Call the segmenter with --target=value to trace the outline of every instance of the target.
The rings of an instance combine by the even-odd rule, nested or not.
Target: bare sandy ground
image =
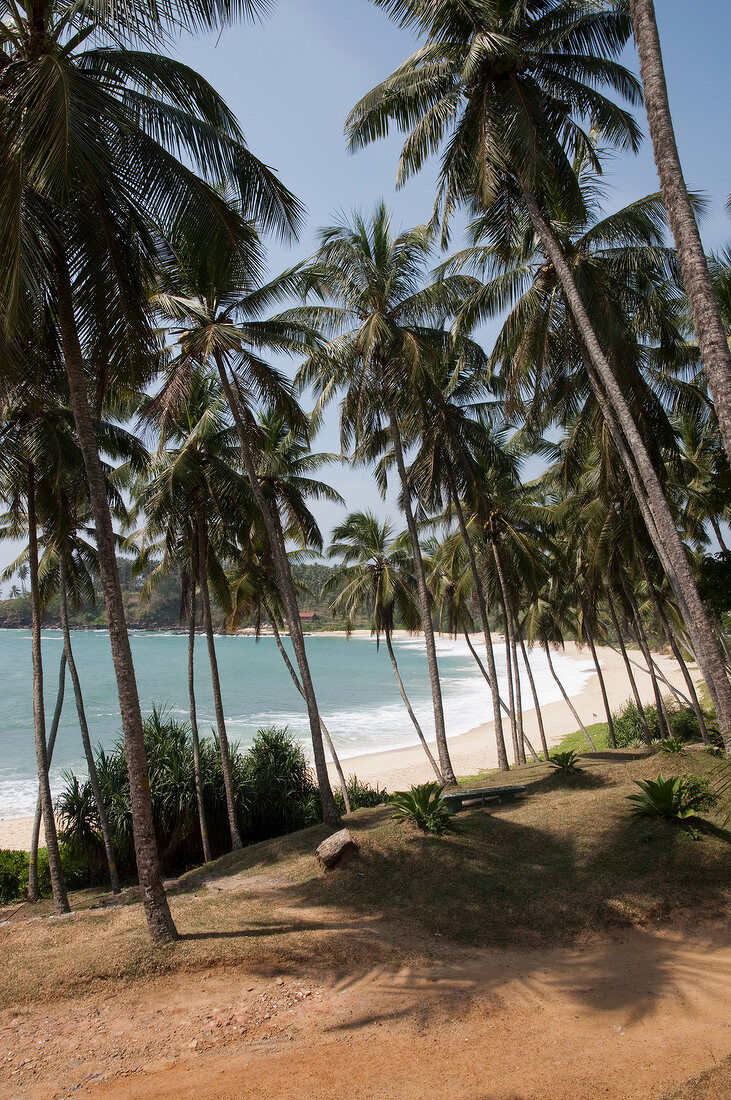
[[[708,936],[634,930],[620,940],[606,938],[581,948],[538,951],[492,950],[451,954],[433,965],[356,970],[341,976],[271,970],[251,974],[235,965],[211,972],[168,975],[11,1012],[0,1010],[0,1096],[17,1100],[70,1100],[71,1096],[95,1096],[118,1100],[231,1100],[235,1098],[401,1100],[433,1093],[462,1100],[653,1100],[731,1054],[731,943],[717,933]]]
[[[344,759],[342,763],[346,775],[356,774],[360,779],[393,791],[434,778],[434,773],[418,741],[411,747],[373,753]],[[488,721],[460,735],[451,737],[449,743],[451,758],[456,775],[472,775],[482,770],[496,767],[497,761],[494,737],[494,722]],[[598,653],[612,709],[617,709],[632,694],[621,655],[603,646]],[[555,744],[576,728],[576,722],[567,705],[561,701],[541,707],[549,745]],[[573,697],[572,701],[585,725],[605,719],[598,677],[594,673],[582,693]],[[0,817],[0,848],[29,850],[32,818]],[[685,682],[672,657],[654,654],[657,664],[669,681],[685,694]],[[525,731],[537,751],[541,751],[535,710],[524,709]],[[654,697],[649,674],[635,669],[637,683],[643,702],[654,702]],[[590,659],[588,649],[579,649],[574,643],[567,643],[562,653],[586,666]],[[632,650],[631,659],[644,668],[642,655]],[[480,654],[485,648],[479,637],[474,635],[474,643]],[[485,709],[491,712],[491,701],[484,685]],[[509,740],[509,725],[505,722],[505,735]],[[494,635],[495,644],[501,644],[500,636]],[[698,679],[697,669],[692,668],[693,678]],[[475,680],[476,690],[481,690],[480,681]],[[526,698],[523,706],[527,708],[531,700]],[[339,637],[344,632],[328,632]],[[404,712],[404,722],[408,726],[408,717]],[[331,767],[333,783],[337,778]],[[430,746],[436,757],[436,745]]]

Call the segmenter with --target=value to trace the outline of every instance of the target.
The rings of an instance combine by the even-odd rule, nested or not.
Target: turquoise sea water
[[[327,637],[314,634],[306,640],[319,706],[342,758],[416,743],[415,734],[400,699],[386,649],[368,637]],[[215,639],[229,739],[247,747],[260,725],[288,726],[307,746],[309,730],[303,702],[293,685],[271,637],[222,636]],[[31,814],[36,800],[35,757],[32,721],[32,679],[30,631],[0,629],[0,817]],[[131,640],[143,713],[154,703],[164,704],[183,719],[187,718],[187,636],[133,631]],[[109,746],[119,735],[119,712],[107,631],[74,631],[73,642],[93,742]],[[458,735],[491,718],[491,703],[487,687],[463,641],[437,640],[448,735]],[[428,736],[433,728],[430,691],[422,639],[406,638],[395,643],[400,669],[414,707]],[[69,678],[51,774],[53,790],[58,791],[66,768],[85,775],[85,765]],[[199,725],[203,734],[215,721],[204,637],[196,638],[196,676]],[[45,692],[48,725],[54,710],[62,643],[60,630],[43,633]],[[581,690],[588,676],[587,666],[557,655],[556,662],[570,695]],[[549,702],[560,697],[540,653],[531,658],[542,701]],[[504,656],[498,649],[498,669],[504,668]]]

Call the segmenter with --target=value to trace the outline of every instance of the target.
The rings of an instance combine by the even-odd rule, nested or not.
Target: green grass
[[[573,750],[579,753],[592,751],[582,730],[578,730],[565,736],[557,745],[551,747],[550,752],[559,751],[568,751]],[[599,753],[610,748],[608,724],[604,722],[598,722],[586,727]]]

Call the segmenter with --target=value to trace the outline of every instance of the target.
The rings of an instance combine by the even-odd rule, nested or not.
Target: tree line
[[[127,538],[137,549],[145,596],[175,572],[189,632],[189,692],[194,761],[198,753],[193,657],[198,621],[205,631],[232,848],[242,846],[214,640],[214,604],[232,629],[245,618],[270,623],[307,710],[322,817],[339,823],[324,750],[332,745],[318,709],[305,644],[294,564],[325,549],[312,501],[342,502],[322,473],[334,457],[311,449],[326,406],[338,402],[342,455],[372,470],[380,489],[396,484],[404,532],[363,510],[347,515],[326,551],[340,563],[331,605],[351,623],[362,613],[385,641],[410,718],[428,749],[400,679],[391,637],[396,621],[423,632],[433,705],[434,770],[444,786],[455,782],[446,735],[435,635],[441,629],[466,634],[491,693],[499,767],[533,752],[522,723],[524,671],[541,717],[526,651],[574,638],[590,648],[604,692],[596,644],[612,640],[634,677],[628,642],[639,647],[653,677],[661,735],[669,720],[647,635],[662,636],[681,667],[701,736],[709,736],[687,662],[698,661],[727,753],[731,751],[731,691],[723,616],[701,593],[710,528],[721,543],[729,506],[729,256],[705,257],[674,144],[652,0],[374,0],[393,20],[421,36],[418,50],[352,109],[345,127],[353,151],[397,129],[406,134],[397,176],[401,184],[441,152],[436,201],[429,223],[397,229],[384,202],[322,230],[313,257],[272,278],[266,273],[266,236],[294,239],[304,220],[299,200],[247,148],[238,122],[208,82],[164,52],[177,29],[220,26],[268,7],[189,0],[71,8],[41,1],[3,8],[0,224],[2,242],[0,374],[4,535],[25,533],[32,629],[34,727],[43,822],[56,909],[67,910],[48,774],[53,734],[43,709],[42,610],[56,597],[65,640],[59,684],[71,677],[92,786],[94,768],[68,617],[101,583],[118,689],[136,864],[151,937],[159,943],[177,938],[162,882],[149,789],[143,727],[116,554]],[[601,172],[607,156],[638,148],[643,85],[662,191],[607,214]],[[506,639],[507,699],[500,697],[491,628],[498,621]],[[469,215],[468,246],[448,256],[452,215],[460,209]],[[640,52],[642,82],[618,61],[633,32]],[[479,339],[480,321],[498,317],[502,328],[490,350]],[[521,475],[527,457],[539,455],[547,472],[527,485]],[[285,355],[297,365],[294,379],[278,365]],[[294,659],[280,641],[288,631]]]

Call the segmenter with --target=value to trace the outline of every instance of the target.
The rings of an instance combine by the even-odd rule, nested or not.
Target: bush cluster
[[[378,784],[374,786],[364,781],[359,780],[357,776],[351,774],[346,781],[346,785],[351,811],[378,806],[389,801],[389,794],[385,788],[381,788]],[[338,788],[334,793],[335,800],[340,812],[345,812],[345,803],[341,792]]]
[[[23,897],[27,894],[29,875],[29,853],[25,851],[0,850],[0,904],[4,905]],[[60,844],[61,863],[67,887],[73,889],[81,888],[89,883],[89,877],[86,866],[76,858],[67,844]],[[44,847],[38,851],[38,880],[41,897],[51,897],[52,893],[47,851]]]
[[[613,717],[617,748],[638,747],[646,743],[638,709],[633,701],[628,701]],[[668,701],[667,706],[671,732],[673,736],[684,742],[700,741],[700,732],[696,716],[691,706],[684,706]],[[655,704],[643,707],[652,741],[660,740],[660,725]]]
[[[230,746],[238,826],[244,842],[251,843],[304,828],[322,819],[317,787],[300,746],[286,729],[260,728],[249,751]],[[155,707],[144,725],[154,823],[158,848],[165,873],[171,874],[202,861],[203,855],[195,790],[192,738],[188,724]],[[82,863],[90,881],[101,882],[106,879],[106,862],[99,821],[90,783],[66,772],[65,786],[55,804],[62,826],[62,838],[71,855]],[[99,747],[96,762],[115,853],[121,876],[135,875],[135,866],[129,786],[122,739],[109,752]],[[201,778],[209,838],[214,858],[230,848],[229,826],[218,743],[215,737],[200,739]]]

